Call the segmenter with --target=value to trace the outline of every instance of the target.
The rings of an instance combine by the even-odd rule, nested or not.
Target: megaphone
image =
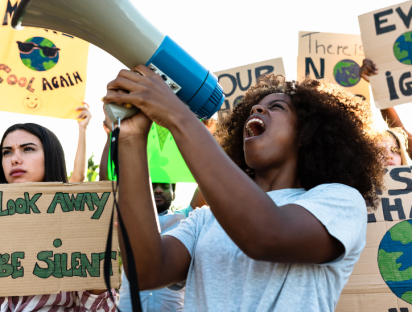
[[[166,83],[175,93],[199,118],[208,119],[219,110],[224,100],[224,94],[216,76],[205,68],[192,57],[168,36],[164,35],[142,16],[133,4],[128,0],[21,0],[14,14],[12,21],[12,27],[17,30],[24,26],[50,29],[69,34],[87,41],[101,48],[116,58],[130,69],[140,64],[144,64],[162,77]],[[133,106],[129,108],[112,104],[107,104],[106,109],[113,122],[129,117],[137,113],[138,109]]]

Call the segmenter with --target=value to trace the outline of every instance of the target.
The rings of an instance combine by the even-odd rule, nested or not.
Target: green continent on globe
[[[412,291],[408,291],[404,293],[401,297],[401,299],[409,303],[412,303]]]
[[[48,70],[54,67],[57,64],[53,61],[51,60],[47,62],[43,62],[43,66],[45,70]]]
[[[31,59],[22,59],[23,64],[27,67],[35,71],[36,71],[36,68],[31,65]]]
[[[353,64],[348,62],[342,61],[341,61],[337,63],[334,68],[334,75],[335,77],[338,71],[341,73],[344,68],[347,68],[351,66]],[[348,75],[349,73],[349,71],[345,71],[347,72]]]
[[[393,46],[393,50],[395,58],[400,62],[407,65],[412,65],[412,31],[410,31],[405,33],[398,37]]]
[[[383,278],[385,282],[392,281],[397,282],[404,281],[412,279],[412,266],[403,271],[398,271],[402,264],[400,263],[396,263],[396,261],[401,255],[402,257],[403,252],[387,252],[383,249],[379,249],[378,254],[378,262],[380,271]]]
[[[393,241],[399,241],[403,244],[407,244],[411,242],[412,242],[412,225],[408,222],[401,222],[389,230],[390,234],[391,237]]]
[[[397,60],[403,59],[407,58],[409,54],[408,51],[404,50],[402,52],[399,46],[401,44],[398,42],[396,42],[394,46],[394,53]],[[403,62],[401,63],[410,64],[410,60],[406,59],[408,60],[401,61]]]

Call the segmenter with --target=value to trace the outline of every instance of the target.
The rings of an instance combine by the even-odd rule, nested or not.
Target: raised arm
[[[388,121],[390,127],[399,127],[403,129],[406,133],[408,137],[408,147],[409,147],[407,151],[410,157],[412,157],[412,153],[411,149],[412,145],[412,134],[407,131],[402,122],[395,109],[394,107],[382,110],[381,109],[381,113],[383,118]]]
[[[122,218],[132,244],[135,261],[139,279],[140,290],[161,288],[186,279],[191,259],[189,253],[182,243],[173,237],[167,236],[161,239],[156,207],[154,201],[149,174],[147,156],[147,138],[152,122],[141,112],[132,118],[122,121],[119,142],[119,165],[120,175],[119,184],[119,204]],[[118,226],[119,239],[123,262],[126,274],[128,276],[128,267],[126,251],[120,227]],[[109,90],[109,96],[117,92]]]
[[[394,107],[386,109],[382,109],[381,112],[383,119],[388,122],[389,127],[399,127],[403,129],[407,133],[408,137],[408,147],[412,147],[412,134],[407,131],[397,113]],[[373,61],[368,59],[364,59],[362,67],[360,69],[360,76],[364,79],[369,82],[369,77],[378,74],[378,68]],[[409,148],[408,151],[409,156],[412,157],[412,153],[411,148]]]
[[[302,207],[297,205],[276,206],[269,196],[228,157],[204,126],[199,122],[195,116],[174,94],[165,84],[162,78],[146,67],[139,65],[135,70],[140,72],[144,77],[129,71],[121,71],[117,79],[110,84],[108,88],[128,90],[131,94],[121,93],[110,93],[104,98],[104,102],[130,103],[141,109],[150,119],[170,130],[189,168],[199,185],[205,198],[219,223],[229,236],[244,253],[253,259],[277,262],[298,262],[321,263],[335,259],[343,253],[343,246],[327,232],[326,228],[312,214]],[[147,163],[145,151],[140,151],[146,144],[142,144],[132,152],[130,150],[134,140],[130,140],[128,148],[123,144],[121,161],[124,170],[137,167],[140,177],[139,188],[144,187],[146,193],[136,196],[136,182],[131,174],[126,181],[126,172],[122,173],[120,189],[123,195],[122,203],[124,207],[138,204],[153,205],[149,200],[150,185],[148,183]],[[151,211],[147,210],[144,217],[138,209],[132,210],[128,213],[129,227],[139,228],[142,233],[134,237],[134,251],[137,266],[143,267],[141,257],[149,250],[156,250],[156,259],[145,259],[160,268],[163,254],[174,254],[169,248],[172,242],[164,239],[161,245],[158,240],[147,244],[147,248],[142,248],[143,236],[147,240],[153,233],[155,220],[154,207]],[[150,233],[143,229],[149,224],[151,228]],[[137,217],[140,223],[134,223]],[[142,175],[144,169],[144,179]]]
[[[76,110],[81,112],[78,116],[79,134],[78,145],[76,153],[73,171],[69,182],[72,183],[79,182],[83,182],[85,178],[86,170],[86,135],[87,127],[89,123],[91,118],[91,114],[88,108],[86,103],[83,103],[87,106],[82,106],[77,108]]]

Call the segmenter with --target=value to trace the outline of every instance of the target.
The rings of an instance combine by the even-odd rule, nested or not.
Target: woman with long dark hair
[[[65,164],[65,159],[63,149],[58,139],[53,132],[42,126],[32,123],[16,124],[7,129],[3,136],[0,144],[1,156],[0,183],[47,182],[68,182]],[[0,312],[27,312],[35,310],[48,311],[57,311],[61,309],[68,312],[81,311],[115,311],[115,305],[108,291],[98,290],[90,290],[88,291],[59,292],[59,294],[28,296],[0,297]]]
[[[378,197],[373,189],[382,187],[383,167],[381,162],[384,151],[379,137],[372,133],[372,113],[368,104],[339,87],[326,82],[308,79],[298,82],[286,82],[284,77],[271,74],[262,77],[247,92],[244,99],[218,129],[221,147],[194,115],[175,95],[159,76],[143,65],[131,71],[121,71],[117,78],[108,85],[108,93],[103,102],[130,103],[141,109],[141,113],[127,120],[122,121],[119,142],[120,183],[119,190],[120,209],[132,246],[135,263],[125,263],[126,273],[129,266],[136,266],[141,290],[187,283],[184,311],[334,311],[341,293],[366,243],[367,209],[365,200],[376,208]],[[170,130],[186,163],[196,180],[210,208],[197,209],[175,229],[160,237],[151,192],[146,147],[151,120]],[[120,248],[125,252],[123,241]]]

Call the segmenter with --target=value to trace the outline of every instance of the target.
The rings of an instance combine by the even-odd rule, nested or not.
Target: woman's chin
[[[24,176],[20,177],[16,177],[7,182],[10,184],[19,183],[23,183],[32,182],[34,181],[29,181],[31,180],[27,177],[23,177]]]

